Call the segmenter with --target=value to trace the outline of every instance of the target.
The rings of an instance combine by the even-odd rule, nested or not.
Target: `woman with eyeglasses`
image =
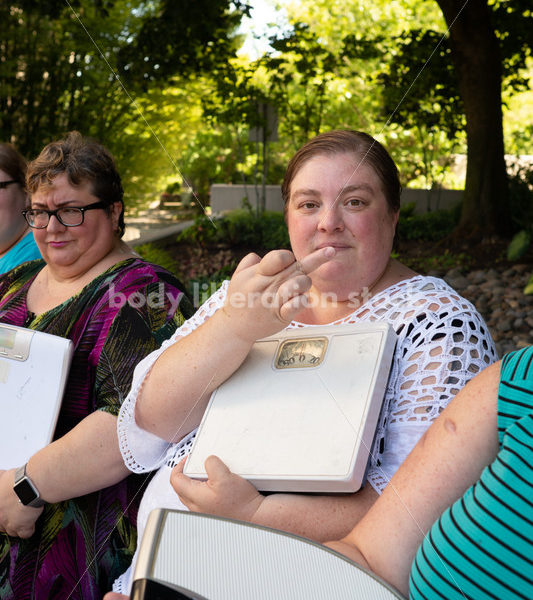
[[[124,229],[123,189],[112,156],[103,146],[72,131],[65,139],[49,144],[28,167],[27,184],[32,206],[23,212],[27,224],[32,230],[44,260],[23,263],[0,278],[0,322],[42,331],[71,339],[74,345],[74,353],[53,442],[33,455],[26,464],[0,473],[0,565],[0,597],[4,600],[37,599],[100,599],[118,573],[128,565],[135,545],[137,508],[144,479],[130,475],[123,462],[117,441],[116,416],[129,390],[134,366],[158,346],[194,311],[184,296],[180,282],[170,272],[140,259],[121,239]],[[32,490],[32,497],[22,493],[22,487]],[[17,401],[2,397],[2,402]]]
[[[24,157],[9,143],[0,143],[0,275],[25,261],[41,258],[39,250],[36,244],[31,230],[20,212],[26,207],[27,197],[25,190],[25,175],[27,166]]]

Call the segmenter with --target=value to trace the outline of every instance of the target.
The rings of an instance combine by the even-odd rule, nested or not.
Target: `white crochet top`
[[[348,316],[332,324],[336,325],[364,321],[387,320],[398,334],[396,349],[370,463],[368,482],[380,493],[426,429],[468,380],[498,358],[487,326],[473,305],[458,294],[440,278],[418,276],[402,281],[377,294]],[[118,419],[118,431],[120,447],[125,463],[130,470],[138,473],[150,471],[164,464],[172,466],[190,451],[195,431],[176,444],[171,444],[138,427],[134,420],[135,403],[143,381],[158,357],[167,347],[193,331],[224,305],[229,282],[225,282],[172,337],[138,364],[135,370],[131,390],[122,407]],[[292,322],[288,328],[314,327],[297,322]]]

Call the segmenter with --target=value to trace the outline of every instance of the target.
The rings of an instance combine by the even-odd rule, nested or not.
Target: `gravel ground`
[[[524,295],[523,290],[533,270],[531,264],[517,264],[511,267],[498,267],[475,270],[463,275],[459,269],[454,269],[443,275],[438,273],[429,273],[436,276],[441,276],[456,290],[475,305],[484,318],[490,330],[494,340],[500,357],[507,352],[533,344],[533,295]]]

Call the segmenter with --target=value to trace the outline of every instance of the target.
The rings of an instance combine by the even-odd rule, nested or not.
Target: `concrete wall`
[[[261,196],[262,191],[261,187],[237,185],[227,184],[212,184],[210,190],[210,204],[213,213],[218,213],[243,207],[243,199],[247,199],[251,206],[255,209]],[[266,210],[273,211],[283,211],[283,204],[281,196],[281,187],[278,185],[266,185]]]
[[[415,202],[415,213],[423,213],[428,211],[432,211],[452,208],[455,205],[460,202],[463,194],[462,190],[435,189],[430,190],[406,188],[402,190],[401,201],[402,206]]]
[[[213,184],[210,189],[210,205],[213,213],[218,213],[242,207],[243,199],[247,198],[253,208],[257,207],[258,200],[262,192],[261,187],[237,185],[227,184]],[[405,188],[402,193],[401,201],[402,205],[415,202],[415,213],[421,213],[431,210],[448,209],[460,201],[463,192],[459,190],[426,190]],[[283,205],[281,194],[281,189],[279,185],[266,185],[266,209],[272,211],[283,211]]]

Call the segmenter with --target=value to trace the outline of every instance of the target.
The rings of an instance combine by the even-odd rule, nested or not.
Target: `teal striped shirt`
[[[411,569],[410,584],[410,596],[412,600],[458,599],[533,600],[533,346],[505,355],[502,363],[498,399],[498,429],[500,449],[493,463],[484,469],[479,480],[437,520],[420,546]]]

